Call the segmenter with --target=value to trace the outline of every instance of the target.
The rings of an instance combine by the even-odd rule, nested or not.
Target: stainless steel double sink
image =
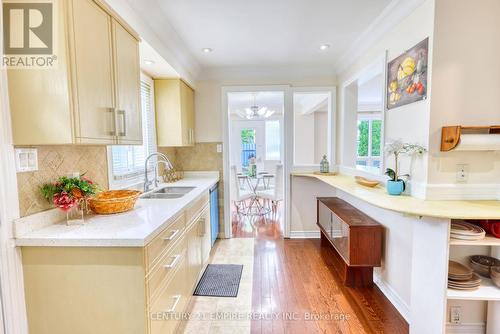
[[[192,191],[196,187],[181,186],[177,186],[169,187],[167,186],[145,194],[140,198],[145,199],[173,199],[180,198],[184,196],[188,193]]]

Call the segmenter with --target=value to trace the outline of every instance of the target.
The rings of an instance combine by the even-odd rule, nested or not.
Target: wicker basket
[[[92,211],[97,214],[112,214],[124,212],[128,211],[133,209],[136,201],[141,194],[141,191],[129,190],[113,190],[109,191],[105,191],[98,194],[94,197],[89,200],[89,206]]]

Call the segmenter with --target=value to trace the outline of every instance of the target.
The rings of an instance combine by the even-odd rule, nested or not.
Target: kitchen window
[[[357,133],[357,152],[356,167],[362,169],[379,169],[381,165],[381,132],[382,122],[380,113],[359,113],[357,123],[358,130]]]
[[[120,189],[130,187],[142,183],[144,179],[144,167],[145,159],[152,153],[157,152],[154,104],[154,95],[153,97],[154,85],[153,80],[145,75],[141,75],[141,85],[140,83],[141,95],[142,125],[143,137],[143,145],[118,145],[108,146],[109,185],[109,189]]]

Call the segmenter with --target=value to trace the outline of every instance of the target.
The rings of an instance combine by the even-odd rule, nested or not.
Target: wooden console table
[[[365,214],[348,203],[336,197],[324,197],[322,198],[317,198],[317,224],[321,231],[321,235],[322,243],[331,244],[343,261],[344,265],[341,269],[341,273],[344,285],[353,287],[364,286],[371,286],[373,283],[373,267],[379,267],[381,263],[383,226]]]

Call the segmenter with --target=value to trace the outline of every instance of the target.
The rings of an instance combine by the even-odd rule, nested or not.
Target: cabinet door
[[[180,84],[178,79],[156,79],[154,83],[155,111],[156,115],[157,145],[160,147],[169,146],[183,146],[183,132],[181,114],[181,99]]]
[[[188,252],[187,256],[188,264],[188,279],[190,286],[194,288],[194,284],[196,283],[200,273],[202,260],[201,259],[201,240],[199,236],[199,224],[195,223],[190,228],[187,232]]]
[[[117,22],[113,20],[114,44],[114,52],[116,83],[116,97],[117,101],[116,105],[117,131],[118,140],[120,144],[142,144],[142,121],[140,103],[140,77],[138,45],[138,41]]]
[[[111,22],[111,17],[91,0],[73,0],[72,5],[73,32],[71,42],[71,50],[74,60],[74,76],[73,85],[76,95],[75,102],[76,120],[76,141],[80,143],[102,143],[113,144],[115,137],[116,126],[114,111],[115,104],[114,97],[112,49]]]
[[[182,134],[182,142],[184,146],[189,146],[194,145],[195,140],[194,135],[194,92],[185,82],[181,81],[180,83],[181,101],[181,112]]]
[[[321,202],[318,202],[318,222],[319,224],[329,236],[332,236],[332,214],[329,208]]]
[[[202,264],[205,264],[209,258],[212,245],[211,240],[211,230],[210,211],[208,206],[203,211],[200,217],[201,231],[200,235],[201,239],[201,250]]]

